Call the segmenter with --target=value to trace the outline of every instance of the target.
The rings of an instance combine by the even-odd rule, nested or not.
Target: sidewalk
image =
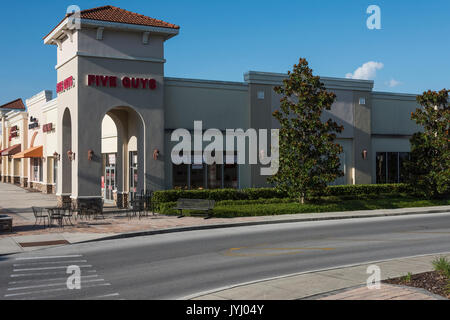
[[[247,284],[237,286],[186,298],[194,300],[295,300],[299,299],[312,300],[428,300],[445,299],[423,290],[409,287],[381,284],[380,289],[368,289],[365,285],[369,276],[366,271],[368,266],[374,264],[381,268],[381,280],[403,276],[409,272],[413,274],[426,272],[434,270],[431,263],[436,256],[445,256],[450,259],[450,253],[440,255],[429,255],[397,259],[345,267],[305,273]]]

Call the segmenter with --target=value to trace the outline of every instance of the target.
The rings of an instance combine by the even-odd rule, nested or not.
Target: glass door
[[[129,184],[130,196],[130,200],[134,200],[135,196],[138,191],[137,192],[138,182],[138,155],[136,151],[133,151],[129,153]]]
[[[110,201],[114,201],[114,196],[113,191],[116,190],[116,155],[114,154],[108,154],[106,158],[105,175],[105,200]]]

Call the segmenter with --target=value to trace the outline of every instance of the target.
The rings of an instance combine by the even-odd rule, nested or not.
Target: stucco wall
[[[415,132],[420,131],[420,127],[415,122],[411,120],[411,113],[421,106],[416,101],[415,95],[387,93],[380,93],[374,92],[372,95],[372,134],[411,135]]]
[[[181,128],[192,129],[195,120],[202,120],[204,128],[230,129],[239,128],[248,129],[249,114],[248,103],[248,87],[242,83],[229,83],[213,81],[207,81],[183,79],[166,78],[165,85],[164,100],[166,117],[165,118],[165,127],[168,129],[174,129]]]

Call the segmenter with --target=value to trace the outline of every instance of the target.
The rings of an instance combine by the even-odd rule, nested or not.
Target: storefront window
[[[189,189],[189,185],[188,174],[189,166],[185,164],[181,164],[183,165],[173,165],[173,188],[176,189]]]
[[[193,164],[189,167],[191,167],[190,176],[190,185],[191,189],[204,189],[205,187],[205,176],[206,170],[205,172],[206,165],[202,164]]]
[[[33,164],[32,169],[33,177],[33,181],[38,182],[42,182],[43,176],[42,164],[42,160],[39,158],[32,158],[32,162]]]
[[[222,188],[222,172],[223,166],[218,164],[208,165],[207,179],[208,185],[208,189],[217,189]]]
[[[376,184],[391,183],[397,183],[406,181],[407,173],[404,164],[407,159],[409,159],[409,153],[405,152],[377,152],[376,155]]]
[[[58,166],[58,162],[54,157],[53,159],[53,183],[56,184],[57,182],[57,174]]]
[[[410,153],[404,152],[400,152],[399,155],[399,166],[400,170],[399,175],[399,182],[402,183],[406,182],[408,177],[408,175],[407,171],[405,167],[405,162],[409,160],[410,156]]]
[[[232,188],[236,189],[239,187],[238,184],[238,168],[237,164],[225,164],[224,167],[224,188]]]
[[[238,164],[230,164],[220,165],[216,164],[210,165],[202,164],[197,164],[187,165],[185,164],[172,166],[172,187],[175,189],[209,189],[232,188],[239,188],[239,183]],[[235,156],[235,163],[237,160]]]
[[[388,167],[388,183],[397,183],[399,179],[398,178],[398,172],[399,174],[398,165],[398,153],[390,152],[387,155],[388,163],[387,161]]]

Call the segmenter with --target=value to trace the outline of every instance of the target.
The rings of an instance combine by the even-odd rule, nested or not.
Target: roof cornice
[[[179,29],[160,27],[147,26],[141,25],[121,23],[87,19],[80,19],[81,24],[81,28],[85,27],[98,28],[102,27],[105,28],[117,30],[121,30],[139,32],[147,32],[159,34],[164,35],[166,40],[171,38],[179,34]],[[45,44],[56,44],[56,40],[58,40],[61,36],[65,35],[64,31],[68,30],[67,26],[69,19],[67,16],[62,22],[43,39]]]
[[[374,85],[374,81],[370,80],[361,80],[341,78],[329,77],[319,77],[324,84],[327,89],[344,90],[367,91],[372,91]],[[283,80],[289,76],[283,73],[275,73],[252,71],[250,71],[244,74],[244,79],[246,83],[253,84],[272,85],[277,86],[283,84]]]

